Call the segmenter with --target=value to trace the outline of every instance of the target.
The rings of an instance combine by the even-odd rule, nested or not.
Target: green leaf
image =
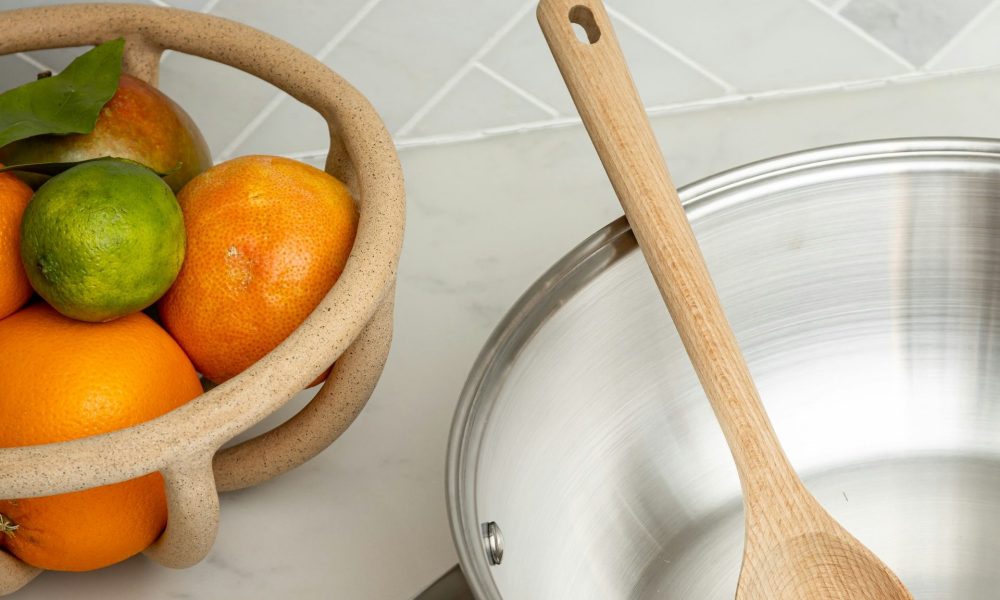
[[[76,59],[59,74],[34,81],[0,94],[0,147],[24,138],[45,134],[89,133],[93,129],[101,109],[117,90],[121,69],[124,39],[117,39],[97,46]]]
[[[100,158],[94,158],[80,161],[68,162],[30,163],[24,164],[8,165],[0,168],[0,173],[5,172],[12,171],[52,176],[56,175],[77,165],[96,160],[100,160]]]
[[[149,168],[149,167],[138,162],[127,159],[109,156],[100,157],[70,162],[57,162],[35,163],[17,164],[0,167],[0,173],[11,171],[50,176],[54,176],[80,164],[111,158],[116,158],[137,164]],[[149,169],[161,177],[165,177],[181,169],[182,163],[178,163],[175,167],[166,172],[161,172],[154,169]]]

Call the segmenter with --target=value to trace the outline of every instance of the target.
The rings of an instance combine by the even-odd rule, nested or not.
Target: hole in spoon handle
[[[578,39],[583,43],[595,44],[601,39],[601,30],[596,21],[593,12],[587,6],[581,5],[575,5],[570,10],[568,16],[570,22],[576,26],[575,28]]]

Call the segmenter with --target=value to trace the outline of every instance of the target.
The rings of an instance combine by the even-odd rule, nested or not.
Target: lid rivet
[[[496,522],[491,521],[482,525],[486,555],[490,565],[499,565],[502,561],[504,549],[502,532]]]

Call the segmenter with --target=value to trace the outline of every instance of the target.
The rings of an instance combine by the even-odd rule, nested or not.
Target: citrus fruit
[[[171,190],[154,172],[134,162],[116,159],[103,159],[78,165],[52,178],[39,188],[24,213],[22,224],[21,259],[34,289],[57,310],[67,316],[86,321],[107,321],[142,309],[152,304],[168,289],[180,269],[184,254],[185,238],[182,213]]]
[[[197,396],[202,388],[192,364],[169,335],[144,314],[136,313],[108,323],[85,323],[62,316],[44,303],[33,304],[0,322],[0,411],[5,425],[0,428],[0,447],[16,447],[65,441],[128,427],[158,417]],[[79,571],[103,567],[138,553],[155,540],[166,524],[166,502],[161,475],[154,473],[133,480],[72,493],[37,498],[0,500],[0,546],[29,564],[45,569]]]
[[[23,213],[32,195],[32,190],[27,185],[10,173],[0,173],[0,320],[9,315],[22,306],[31,295],[31,288],[19,257],[20,229]]]
[[[357,228],[358,214],[348,189],[334,177],[314,167],[290,159],[264,156],[247,156],[221,163],[192,180],[177,197],[183,210],[188,244],[185,262],[176,281],[158,305],[161,321],[191,358],[197,369],[208,379],[219,384],[241,372],[283,341],[312,311],[339,277],[350,253]]]
[[[121,74],[117,91],[101,110],[92,132],[85,134],[35,136],[14,142],[0,149],[0,161],[9,164],[56,162],[73,162],[110,156],[133,160],[147,166],[157,172],[167,174],[165,180],[175,192],[196,175],[212,165],[208,145],[189,116],[176,104],[154,87],[129,75]]]

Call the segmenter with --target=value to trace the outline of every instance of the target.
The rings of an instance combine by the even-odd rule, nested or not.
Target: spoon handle
[[[726,316],[644,110],[604,6],[600,0],[540,0],[537,16],[548,44],[617,195],[732,451],[747,498],[755,492],[765,492],[780,483],[795,485],[799,482],[781,449]],[[578,25],[586,35],[585,41],[578,38],[574,26]]]

